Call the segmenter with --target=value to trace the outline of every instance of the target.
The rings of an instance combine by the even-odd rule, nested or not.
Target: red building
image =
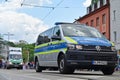
[[[85,16],[81,17],[74,22],[77,22],[84,23],[84,24],[95,27],[96,28],[102,33],[109,39],[110,39],[110,7],[109,0],[92,0],[91,4],[87,9],[87,14]]]

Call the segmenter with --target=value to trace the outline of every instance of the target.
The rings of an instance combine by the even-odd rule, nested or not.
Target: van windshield
[[[99,31],[94,28],[85,26],[86,25],[63,25],[62,28],[64,37],[65,36],[69,36],[70,37],[75,36],[86,37],[90,37],[101,38],[105,38]]]
[[[16,59],[19,60],[17,59],[22,59],[22,55],[16,54],[11,54],[9,55],[10,59]]]

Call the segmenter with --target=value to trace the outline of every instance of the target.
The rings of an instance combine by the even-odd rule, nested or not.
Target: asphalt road
[[[108,76],[103,75],[102,72],[98,71],[75,71],[75,73],[73,74],[59,74],[59,72],[57,71],[50,71],[46,70],[41,73],[36,73],[35,70],[29,70],[31,69],[26,70],[22,70],[12,69],[8,70],[4,69],[0,69],[0,80],[120,80],[120,72],[116,72],[112,75]]]

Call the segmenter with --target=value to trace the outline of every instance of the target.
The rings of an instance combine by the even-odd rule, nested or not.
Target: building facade
[[[3,57],[7,56],[7,52],[8,46],[7,46],[5,41],[2,39],[0,39],[0,56]]]
[[[120,0],[110,0],[110,28],[111,26],[110,32],[111,38],[110,38],[112,42],[114,42],[116,46],[117,50],[120,50]]]
[[[75,22],[79,22],[93,27],[97,28],[101,33],[107,37],[107,39],[111,40],[110,39],[110,4],[109,0],[92,0],[91,4],[87,9],[87,14],[84,16],[76,20]]]

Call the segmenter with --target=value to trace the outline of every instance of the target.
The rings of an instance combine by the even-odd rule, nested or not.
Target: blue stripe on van
[[[67,46],[66,42],[62,42],[64,43],[52,44],[54,45],[45,46],[40,48],[36,48],[35,51],[35,53],[41,52],[45,52],[47,50],[48,51],[53,50],[66,48]]]

